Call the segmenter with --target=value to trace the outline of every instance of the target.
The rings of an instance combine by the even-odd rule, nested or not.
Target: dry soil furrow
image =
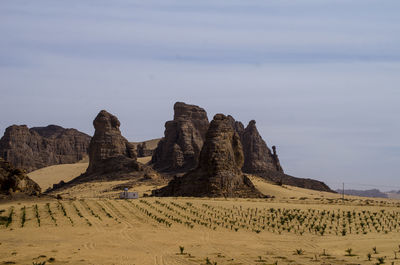
[[[59,226],[74,226],[73,222],[69,215],[70,213],[66,210],[65,205],[65,201],[58,201],[53,204],[50,205],[55,207],[52,207],[52,209],[58,209],[55,211],[55,217],[57,220],[58,227]]]
[[[75,227],[82,226],[88,226],[87,222],[86,221],[79,209],[74,207],[75,205],[76,207],[76,201],[70,201],[66,203],[65,202],[64,206],[67,212],[69,217],[71,218],[73,222]],[[79,216],[80,213],[82,216]],[[78,211],[76,210],[78,209]],[[79,211],[79,213],[77,212]]]
[[[101,231],[104,224],[100,219],[93,216],[89,209],[86,206],[84,201],[78,200],[80,201],[75,201],[75,204],[76,206],[84,217],[91,223],[93,228],[94,228],[98,231]]]
[[[100,200],[98,201],[92,201],[91,208],[95,210],[97,213],[102,219],[106,226],[107,225],[113,225],[117,223],[118,223],[112,215],[108,212],[104,206],[102,201]]]
[[[43,228],[53,227],[55,226],[49,214],[45,203],[39,203],[41,204],[37,204],[39,215],[40,223],[40,227]]]
[[[123,219],[127,219],[127,217],[114,205],[116,204],[115,200],[105,200],[104,203],[107,207],[113,214],[116,218],[120,220]]]

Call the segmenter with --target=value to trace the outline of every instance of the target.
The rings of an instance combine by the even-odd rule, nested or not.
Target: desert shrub
[[[295,252],[296,255],[303,255],[304,254],[304,250],[302,249],[296,249]]]
[[[26,220],[26,208],[25,206],[21,208],[22,213],[21,218],[21,227],[24,227]]]
[[[377,265],[382,264],[386,263],[385,262],[385,257],[378,257],[377,260],[379,262],[376,263]]]
[[[54,223],[55,225],[56,226],[57,226],[57,222],[54,216],[53,217],[53,212],[52,212],[50,207],[50,203],[46,203],[46,205],[49,215]]]
[[[40,217],[38,208],[37,204],[35,204],[34,209],[36,219],[39,227],[40,227]]]
[[[183,246],[179,246],[180,254],[183,255],[184,253],[184,247]]]
[[[14,210],[13,206],[10,211],[9,216],[8,215],[7,221],[5,226],[7,227],[5,228],[8,228],[10,224],[11,224],[13,219],[12,220]]]
[[[374,254],[378,254],[377,247],[373,247],[372,249],[374,253]]]
[[[355,256],[353,253],[353,249],[351,248],[349,248],[344,251],[347,253],[346,256]]]

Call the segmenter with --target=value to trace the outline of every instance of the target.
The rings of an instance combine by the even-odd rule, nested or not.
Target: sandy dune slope
[[[58,183],[62,180],[66,182],[71,180],[76,177],[85,172],[88,166],[88,163],[83,163],[67,164],[57,165],[46,167],[29,173],[28,176],[33,180],[39,184],[43,191],[50,187],[54,184]]]
[[[28,176],[33,180],[39,184],[43,191],[50,187],[54,184],[58,183],[62,180],[66,182],[69,181],[85,172],[88,166],[88,159],[86,158],[78,163],[72,164],[68,164],[56,165],[43,168],[29,173]],[[139,162],[144,164],[148,163],[151,159],[151,157],[142,157],[137,159]]]

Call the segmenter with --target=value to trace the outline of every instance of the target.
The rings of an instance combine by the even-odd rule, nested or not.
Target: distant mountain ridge
[[[388,194],[380,191],[381,190],[376,189],[364,190],[345,189],[344,192],[345,195],[359,196],[363,197],[382,198],[389,198]],[[342,193],[344,191],[339,189],[338,189],[336,190],[338,193]]]

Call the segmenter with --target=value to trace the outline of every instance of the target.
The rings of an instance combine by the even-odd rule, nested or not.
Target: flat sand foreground
[[[387,264],[400,264],[400,241],[400,209],[396,206],[366,206],[331,204],[305,204],[301,202],[286,203],[257,199],[227,199],[161,198],[147,198],[130,201],[110,199],[46,200],[12,202],[0,204],[1,217],[0,234],[0,264],[39,264],[44,261],[48,264],[237,264],[377,264],[382,257]],[[371,260],[366,256],[371,252]]]

